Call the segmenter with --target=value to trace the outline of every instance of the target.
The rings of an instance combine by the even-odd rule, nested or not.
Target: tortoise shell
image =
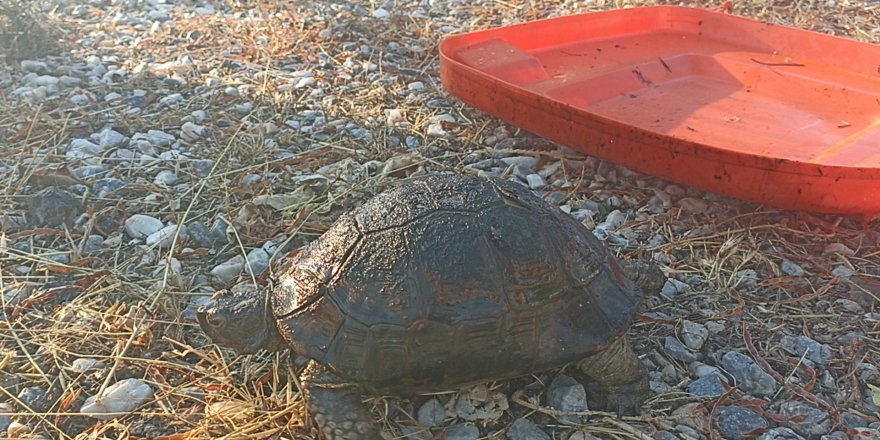
[[[374,389],[389,391],[435,390],[480,381],[508,378],[561,365],[597,353],[626,331],[641,299],[641,292],[625,277],[615,258],[583,225],[519,185],[501,180],[455,175],[436,175],[384,192],[342,217],[322,236],[296,255],[279,275],[270,297],[280,333],[297,353],[320,362],[344,378]]]

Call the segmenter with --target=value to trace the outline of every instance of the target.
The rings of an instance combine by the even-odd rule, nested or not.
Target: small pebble
[[[91,358],[78,358],[72,362],[70,368],[73,372],[82,373],[91,370],[98,370],[104,368],[106,364],[99,360]]]
[[[161,170],[155,177],[153,182],[157,185],[167,187],[172,186],[177,183],[178,179],[177,175],[172,171],[168,170]]]
[[[186,141],[193,142],[204,137],[205,133],[205,127],[200,125],[195,124],[190,122],[185,122],[181,127],[181,138]]]
[[[588,410],[587,399],[586,392],[584,386],[571,377],[560,374],[551,382],[547,389],[546,393],[547,404],[552,408],[558,411],[567,412],[580,412]],[[586,417],[580,417],[567,415],[560,417],[560,421],[576,424],[586,422]]]
[[[148,130],[146,137],[150,144],[160,147],[168,147],[177,139],[172,135],[160,130]]]
[[[749,357],[741,353],[733,351],[729,351],[722,356],[721,360],[721,364],[725,371],[730,374],[736,379],[736,383],[744,392],[758,396],[764,397],[773,395],[779,386],[776,381],[772,376],[765,372]]]
[[[447,132],[440,123],[433,123],[428,125],[426,133],[427,137],[443,137],[447,136]]]
[[[747,438],[746,434],[750,433],[759,429],[764,429],[768,428],[768,424],[766,420],[758,414],[752,410],[744,407],[736,406],[725,406],[716,411],[715,416],[719,431],[725,439],[738,440],[742,440]]]
[[[130,378],[118,382],[106,388],[100,398],[96,396],[88,397],[80,410],[81,413],[89,413],[89,416],[101,420],[110,420],[118,415],[112,413],[128,413],[153,400],[153,388],[142,380]]]
[[[164,97],[159,100],[159,104],[164,107],[172,108],[176,108],[186,100],[181,93],[175,93]]]
[[[526,176],[526,178],[528,184],[531,189],[536,190],[543,189],[546,184],[543,178],[538,174],[530,174]]]
[[[806,336],[794,336],[786,335],[782,337],[780,344],[783,349],[796,356],[803,356],[816,364],[822,365],[829,361],[833,356],[831,347],[825,344],[821,344],[813,339]]]
[[[135,214],[126,219],[125,224],[125,231],[131,238],[141,239],[145,238],[157,232],[164,227],[162,221],[150,216],[141,214]]]
[[[220,283],[225,284],[235,280],[241,273],[244,267],[244,258],[240,255],[236,255],[229,260],[216,266],[211,270],[210,274],[217,279]]]
[[[263,248],[257,248],[250,251],[247,256],[246,263],[244,267],[245,272],[252,275],[258,275],[260,274],[269,267],[270,256]]]
[[[664,285],[661,290],[661,295],[667,299],[671,299],[678,295],[685,293],[690,290],[690,286],[688,284],[673,278],[669,278]]]
[[[445,419],[445,409],[438,399],[432,398],[423,404],[419,409],[417,415],[417,419],[422,426],[427,427],[434,427],[442,425]]]
[[[507,432],[507,436],[509,440],[551,440],[551,437],[542,430],[536,425],[528,419],[520,418],[512,423]]]
[[[759,436],[757,440],[805,440],[805,439],[790,429],[786,427],[778,427],[769,430]]]
[[[167,249],[175,242],[175,238],[178,234],[178,226],[173,224],[160,229],[146,237],[146,244],[149,246],[155,246],[160,249]],[[186,227],[180,228],[179,236],[176,242],[181,243],[187,238]]]
[[[692,350],[699,351],[708,338],[709,334],[708,330],[704,325],[687,320],[682,321],[681,338],[687,347]]]
[[[781,271],[789,276],[800,277],[804,276],[805,272],[803,268],[795,263],[788,260],[783,260],[780,266]]]
[[[531,156],[512,156],[510,157],[504,157],[500,159],[503,162],[508,166],[516,167],[533,172],[535,167],[538,162],[538,158]]]
[[[724,394],[726,390],[719,375],[715,374],[710,374],[699,378],[690,383],[687,388],[688,393],[701,397],[718,397]]]
[[[834,422],[831,416],[827,413],[811,405],[801,402],[792,400],[783,402],[780,408],[781,414],[788,419],[784,424],[802,436],[811,438],[825,434],[828,434]]]
[[[854,273],[853,269],[847,266],[841,265],[835,267],[831,272],[834,276],[842,278],[847,278],[851,277]]]
[[[29,410],[37,412],[45,412],[51,407],[52,403],[49,398],[47,392],[44,388],[36,386],[22,388],[16,398],[25,405]]]
[[[7,430],[10,425],[12,420],[10,415],[4,415],[1,413],[12,413],[14,410],[10,404],[4,402],[0,404],[0,434]]]
[[[698,360],[698,357],[673,336],[666,336],[664,344],[664,350],[667,355],[672,358],[680,361],[689,363]]]
[[[479,430],[473,423],[464,423],[462,424],[457,424],[447,427],[445,434],[445,440],[477,440],[480,436]]]

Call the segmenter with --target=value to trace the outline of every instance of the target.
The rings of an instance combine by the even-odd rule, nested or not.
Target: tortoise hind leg
[[[580,369],[597,381],[603,387],[604,395],[605,410],[614,411],[621,415],[633,415],[639,413],[642,404],[650,392],[649,381],[646,369],[630,346],[626,336],[621,336],[603,351],[582,360],[579,365]]]
[[[361,389],[356,386],[349,384],[325,368],[313,361],[308,365],[301,378],[308,408],[322,435],[325,440],[382,440],[379,429],[368,410],[362,403]]]

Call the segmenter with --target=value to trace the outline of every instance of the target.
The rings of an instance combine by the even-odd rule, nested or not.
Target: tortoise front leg
[[[605,394],[603,398],[606,410],[615,411],[620,415],[633,415],[640,412],[642,404],[650,393],[649,380],[646,369],[630,346],[626,336],[622,336],[603,351],[583,360],[579,365],[582,371],[596,380],[602,387]]]
[[[324,367],[313,361],[308,365],[301,378],[308,408],[325,440],[382,440],[379,429],[368,410],[363,404],[361,391],[359,387],[347,383]]]

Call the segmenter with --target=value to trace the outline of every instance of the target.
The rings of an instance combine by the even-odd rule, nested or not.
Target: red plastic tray
[[[662,6],[609,11],[549,19],[450,37],[440,44],[441,78],[447,90],[467,103],[522,128],[590,154],[648,174],[711,191],[778,207],[872,218],[880,215],[880,47],[873,45],[700,9]]]

